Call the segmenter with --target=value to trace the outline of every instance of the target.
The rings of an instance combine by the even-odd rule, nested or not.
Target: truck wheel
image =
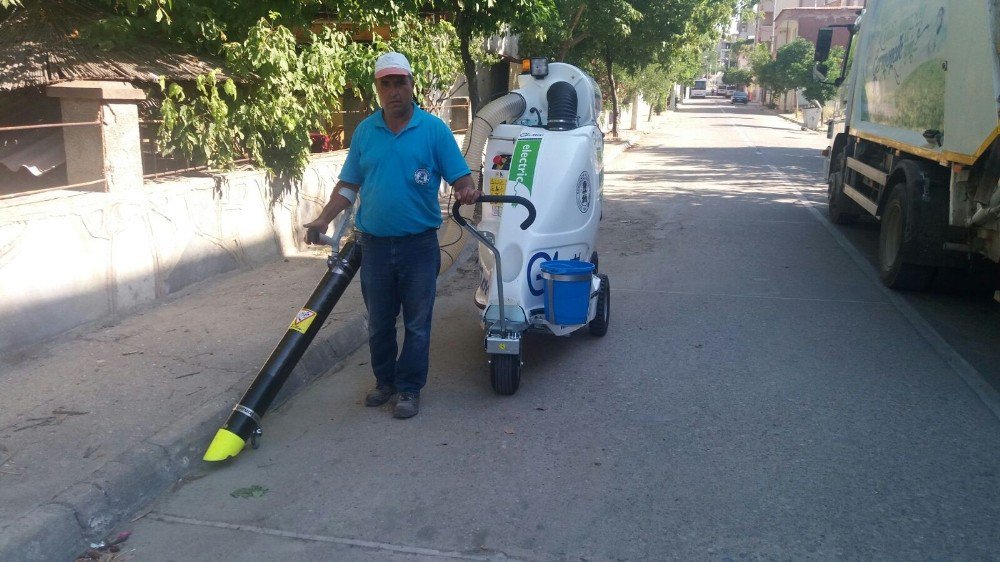
[[[926,290],[934,275],[935,268],[931,266],[916,264],[905,261],[905,256],[915,250],[916,242],[916,233],[919,228],[918,219],[911,196],[904,181],[894,185],[881,216],[878,259],[879,263],[879,275],[884,285],[893,289],[921,291]]]
[[[513,395],[519,387],[521,366],[520,355],[506,354],[490,354],[491,376],[491,385],[494,391],[501,395]]]
[[[589,322],[588,327],[590,334],[594,336],[601,337],[605,335],[607,331],[610,319],[610,285],[608,276],[603,274],[598,275],[600,282],[600,286],[596,304],[597,311],[594,319]]]
[[[843,169],[844,159],[843,152],[840,152],[837,157],[832,160],[831,165],[836,171],[830,173],[828,183],[828,215],[831,222],[840,225],[849,224],[853,222],[859,217],[862,210],[860,206],[843,193]]]

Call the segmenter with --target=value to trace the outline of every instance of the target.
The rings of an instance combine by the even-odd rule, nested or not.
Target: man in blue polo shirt
[[[375,62],[375,83],[381,109],[361,122],[354,132],[348,156],[331,198],[317,218],[303,226],[325,231],[334,218],[361,196],[355,223],[362,252],[361,281],[363,296],[368,311],[371,363],[377,385],[364,399],[369,408],[387,403],[398,393],[392,414],[397,418],[410,418],[419,412],[419,394],[427,380],[431,324],[440,259],[437,231],[442,221],[437,195],[441,178],[453,186],[456,200],[472,205],[481,194],[447,124],[416,106],[413,100],[412,70],[406,58],[400,53],[385,53]],[[398,353],[395,320],[402,309],[405,331],[402,351]]]

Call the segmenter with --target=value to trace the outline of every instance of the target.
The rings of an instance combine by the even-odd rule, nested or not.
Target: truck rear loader
[[[844,65],[852,67],[835,82],[846,96],[844,128],[835,135],[831,123],[827,165],[829,216],[832,223],[845,224],[866,213],[879,218],[878,270],[884,284],[895,289],[924,290],[944,279],[960,279],[962,274],[978,270],[988,271],[988,283],[995,285],[995,265],[1000,259],[1000,145],[998,141],[1000,101],[1000,0],[870,0],[855,23],[847,26],[852,35]],[[817,75],[823,77],[833,31],[828,27],[819,33],[816,51]]]

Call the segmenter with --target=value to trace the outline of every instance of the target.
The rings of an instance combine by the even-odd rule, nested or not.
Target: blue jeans
[[[369,318],[369,343],[372,367],[377,385],[393,387],[400,392],[419,393],[427,381],[432,313],[436,290],[436,282],[441,260],[436,229],[432,229],[416,235],[401,237],[376,237],[362,233],[357,234],[362,248],[361,283],[363,296]],[[396,319],[402,309],[405,331],[402,352],[397,355]]]

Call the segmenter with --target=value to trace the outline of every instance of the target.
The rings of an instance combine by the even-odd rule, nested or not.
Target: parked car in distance
[[[737,91],[732,94],[731,99],[731,103],[734,104],[738,103],[747,104],[749,100],[747,92]]]

